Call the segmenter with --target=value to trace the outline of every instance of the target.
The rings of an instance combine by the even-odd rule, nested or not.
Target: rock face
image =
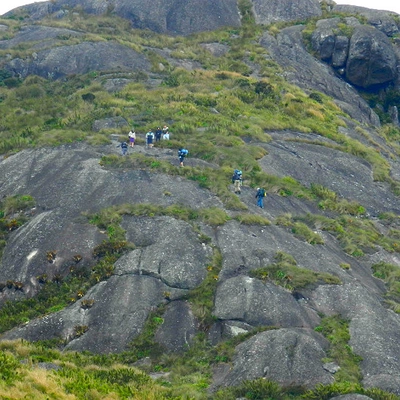
[[[257,23],[266,25],[277,22],[300,21],[312,17],[317,17],[322,14],[320,5],[318,0],[301,0],[294,2],[290,0],[252,0],[255,17]]]
[[[222,267],[214,302],[214,315],[218,318],[207,334],[212,342],[251,331],[255,327],[270,327],[267,331],[257,334],[237,347],[232,368],[220,375],[214,387],[237,384],[246,379],[265,377],[285,385],[300,384],[313,387],[316,383],[332,383],[334,371],[330,373],[323,364],[328,344],[314,329],[320,322],[319,312],[328,315],[339,314],[350,320],[351,346],[363,359],[361,366],[366,386],[377,386],[396,393],[400,390],[398,375],[400,354],[396,353],[397,333],[400,328],[400,317],[381,306],[382,284],[371,275],[370,264],[382,259],[394,263],[399,262],[396,257],[381,250],[358,260],[345,254],[332,236],[322,233],[325,245],[310,245],[294,236],[283,226],[247,226],[231,221],[217,228],[202,224],[200,229],[222,253]],[[191,181],[141,170],[106,170],[97,163],[101,154],[117,152],[115,143],[96,149],[82,144],[42,150],[25,150],[0,162],[0,172],[6,179],[1,186],[0,194],[30,193],[38,202],[30,221],[12,233],[5,249],[0,270],[0,281],[17,280],[25,284],[23,293],[5,288],[1,293],[1,302],[32,295],[41,288],[36,277],[42,273],[66,275],[74,255],[78,253],[83,257],[81,262],[90,267],[94,262],[91,251],[105,236],[82,217],[81,212],[95,212],[109,206],[127,203],[146,203],[162,205],[181,204],[196,209],[203,207],[223,207],[217,198]],[[121,352],[140,333],[148,316],[159,304],[165,304],[165,311],[154,339],[168,352],[183,352],[189,347],[200,326],[185,295],[203,281],[212,252],[210,246],[200,242],[198,234],[189,223],[169,217],[140,217],[124,216],[122,223],[129,241],[136,246],[117,261],[112,276],[91,288],[83,298],[62,310],[33,321],[3,334],[2,339],[24,338],[33,341],[62,337],[66,349],[87,350],[97,353]],[[294,256],[299,267],[318,272],[327,272],[339,278],[342,283],[334,285],[318,284],[294,295],[281,287],[249,277],[250,271],[273,262],[277,250]],[[321,212],[313,203],[269,194],[266,210],[255,207],[254,190],[244,186],[240,197],[251,213],[260,213],[272,220],[283,213],[303,214]],[[296,148],[298,163],[294,166],[279,163],[279,154],[273,150],[283,146],[273,135],[268,162],[260,159],[260,166],[268,172],[268,165],[274,165],[276,175],[285,175],[288,168],[299,170],[299,179],[311,179],[308,158],[301,155],[308,147]],[[377,207],[375,200],[367,195],[373,184],[370,171],[362,164],[357,177],[364,183],[358,187],[348,181],[346,196],[353,198],[360,195],[369,212]],[[380,211],[397,211],[398,201],[388,202],[389,188],[381,187],[376,201],[381,203]],[[327,180],[346,182],[347,170],[357,168],[351,162],[345,169],[332,167],[337,173]],[[153,149],[151,154],[168,160],[170,156],[161,149]],[[57,250],[53,263],[45,261],[48,250]],[[347,272],[340,267],[341,262],[352,266]],[[140,145],[133,150],[147,153]],[[92,307],[84,307],[85,301],[92,302]],[[282,131],[278,136],[281,141],[284,136]],[[167,190],[171,195],[162,195]]]
[[[228,367],[222,365],[212,388],[238,384],[246,379],[265,378],[290,386],[312,387],[333,382],[337,366],[323,364],[329,352],[329,342],[314,329],[321,323],[321,316],[339,315],[349,321],[352,351],[362,357],[361,368],[364,387],[377,387],[400,395],[400,316],[384,307],[385,285],[372,275],[371,265],[381,261],[400,265],[399,252],[389,252],[377,245],[360,258],[346,254],[336,237],[317,226],[314,230],[323,240],[323,244],[313,245],[294,235],[291,229],[273,222],[282,215],[336,217],[336,213],[323,210],[317,203],[292,196],[280,196],[271,188],[262,210],[255,205],[254,188],[244,184],[240,198],[248,213],[269,219],[272,223],[246,225],[236,220],[237,212],[226,209],[217,196],[182,175],[168,175],[143,168],[107,169],[98,164],[103,154],[118,154],[116,141],[100,147],[79,144],[23,151],[0,160],[0,197],[22,194],[34,196],[37,206],[29,212],[29,221],[10,233],[0,264],[0,282],[17,281],[24,283],[22,292],[6,287],[0,290],[0,307],[7,301],[31,297],[41,291],[40,275],[66,277],[76,255],[83,257],[79,265],[89,269],[96,263],[92,250],[107,238],[106,234],[90,223],[85,215],[114,206],[145,203],[154,207],[183,206],[194,210],[216,207],[227,213],[231,220],[217,227],[198,220],[194,223],[167,216],[123,216],[121,226],[133,247],[114,263],[111,277],[93,286],[81,299],[59,311],[31,321],[2,335],[0,340],[22,338],[33,341],[57,338],[63,339],[65,349],[103,353],[122,352],[141,333],[148,317],[161,305],[164,311],[154,339],[168,353],[180,353],[190,348],[197,333],[204,332],[212,344],[261,328],[265,328],[236,347],[234,359]],[[282,76],[307,92],[320,91],[332,97],[354,120],[343,117],[347,124],[337,133],[369,145],[373,143],[392,168],[392,177],[399,180],[400,170],[396,151],[374,129],[380,125],[378,117],[345,79],[363,88],[396,82],[399,52],[394,50],[387,37],[396,34],[396,20],[390,15],[379,21],[364,9],[353,11],[367,16],[371,26],[363,26],[354,16],[345,19],[352,35],[341,33],[342,19],[320,20],[311,38],[312,47],[319,53],[319,60],[308,52],[303,36],[303,26],[286,27],[274,36],[265,31],[259,42],[268,52],[268,57],[282,66]],[[268,153],[257,162],[261,170],[277,177],[291,177],[307,187],[317,184],[336,192],[339,197],[360,202],[380,235],[390,229],[377,218],[384,213],[400,214],[400,202],[387,183],[374,181],[372,166],[360,157],[341,151],[336,142],[313,133],[287,131],[269,132],[271,142],[261,144]],[[7,69],[22,78],[32,74],[54,79],[91,71],[151,71],[151,65],[145,55],[115,42],[87,42],[66,46],[59,43],[64,38],[80,38],[81,32],[29,24],[11,39],[0,41],[0,49],[11,49],[18,45],[32,46],[28,57],[4,60]],[[94,1],[57,0],[24,6],[32,19],[61,18],[71,12],[70,8],[81,5],[86,12],[97,14],[112,13],[130,19],[133,27],[150,28],[161,33],[188,34],[227,25],[240,26],[240,17],[236,1],[158,1],[151,3],[124,0]],[[299,269],[315,274],[329,274],[336,279],[335,285],[320,281],[294,292],[287,287],[252,277],[255,270],[274,263],[278,252],[292,255]],[[258,24],[298,20],[322,14],[317,0],[290,1],[253,0],[253,11]],[[198,319],[199,311],[190,301],[190,293],[208,278],[208,266],[216,248],[221,256],[220,271],[213,278],[217,284],[212,302],[215,321],[204,327]],[[138,144],[128,152],[137,152],[177,165],[175,151],[155,147],[150,150]],[[122,116],[98,119],[91,127],[94,132],[128,125]],[[214,43],[203,44],[212,56],[220,57],[229,51],[229,44]],[[109,91],[117,92],[128,80],[108,79]],[[218,168],[193,156],[190,161],[195,168]],[[365,396],[348,394],[335,399],[369,399]],[[171,53],[170,49],[157,49],[161,55]],[[50,262],[46,256],[50,250],[56,255]]]
[[[314,387],[316,382],[326,384],[331,383],[333,379],[330,373],[324,370],[318,360],[326,356],[323,348],[326,344],[323,339],[309,332],[304,332],[300,329],[282,329],[260,333],[237,347],[233,369],[226,375],[224,385],[238,385],[243,379],[250,380],[262,376],[267,379],[275,381],[285,386],[290,385],[303,385],[307,387]]]
[[[396,75],[396,58],[388,38],[382,33],[374,28],[365,26],[361,26],[356,28],[350,40],[349,50],[349,54],[346,67],[346,76],[349,81],[358,86],[366,88],[376,85],[393,81]]]
[[[394,48],[386,35],[379,30],[371,26],[365,26],[348,19],[352,26],[353,32],[350,38],[338,34],[340,21],[338,18],[318,21],[316,30],[312,34],[312,48],[319,53],[321,59],[334,67],[337,72],[345,77],[352,84],[364,88],[368,88],[393,82],[397,76],[397,59]]]
[[[117,71],[150,70],[150,64],[144,56],[129,48],[116,43],[108,42],[84,42],[76,45],[58,47],[48,50],[42,50],[37,53],[30,59],[14,59],[8,64],[7,69],[17,74],[23,78],[31,74],[38,75],[47,78],[56,79],[75,74],[84,74],[93,71]]]
[[[333,70],[319,61],[306,50],[302,35],[303,26],[293,26],[282,30],[276,37],[266,33],[260,38],[260,44],[269,51],[273,59],[283,66],[285,77],[293,83],[307,90],[313,89],[327,94],[335,98],[341,108],[356,120],[379,126],[379,118],[371,109],[365,101],[357,94],[356,90],[346,83],[343,79],[339,79],[335,74]],[[330,49],[334,48],[331,44]]]
[[[140,0],[114,0],[106,2],[95,0],[58,0],[29,5],[21,8],[29,13],[31,19],[38,20],[50,15],[59,18],[69,13],[72,8],[78,7],[88,14],[100,15],[110,13],[129,20],[134,28],[143,29],[149,29],[161,33],[187,35],[198,32],[218,29],[223,26],[240,26],[240,18],[236,0],[221,0],[213,1],[191,0],[187,1],[177,0],[170,1],[160,0],[149,2],[144,2]],[[11,15],[13,10],[5,15]]]

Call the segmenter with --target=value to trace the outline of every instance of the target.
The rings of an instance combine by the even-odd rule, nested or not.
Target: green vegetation
[[[322,334],[330,341],[330,348],[328,352],[328,359],[323,361],[328,362],[335,361],[340,366],[340,370],[335,375],[335,381],[339,383],[351,382],[352,383],[361,383],[362,376],[359,365],[362,359],[362,358],[354,354],[348,343],[350,339],[349,326],[349,321],[344,320],[340,316],[336,315],[334,316],[322,318],[320,325],[314,329]]]
[[[391,309],[397,313],[400,313],[400,267],[396,265],[383,262],[380,262],[372,265],[373,276],[374,276],[384,281],[387,287],[387,294],[386,292],[385,300],[390,309]]]
[[[335,218],[331,218],[320,215],[310,214],[303,216],[293,216],[290,214],[284,214],[276,218],[276,224],[291,228],[293,233],[296,234],[294,227],[299,223],[305,224],[313,229],[326,231],[332,234],[339,242],[346,253],[356,257],[360,257],[379,246],[390,252],[398,252],[400,248],[398,229],[389,229],[386,235],[381,232],[373,221],[363,216],[341,215]],[[303,229],[301,239],[308,241],[313,240],[314,231]],[[387,218],[387,223],[391,223]]]
[[[340,279],[332,274],[315,272],[307,269],[298,267],[294,258],[290,255],[279,250],[274,257],[275,263],[272,264],[265,267],[252,270],[249,274],[250,276],[261,280],[265,282],[270,281],[291,291],[309,286],[310,285],[321,284],[341,284]]]
[[[1,258],[7,240],[8,234],[12,231],[19,228],[22,225],[29,219],[25,212],[34,207],[35,201],[31,196],[27,195],[16,195],[4,198],[0,203],[0,256]]]
[[[126,242],[114,242],[110,245],[107,241],[101,245],[95,248],[93,252],[98,261],[95,265],[80,267],[75,260],[70,260],[71,264],[68,275],[65,276],[57,274],[52,277],[48,277],[45,273],[35,278],[42,288],[36,296],[17,301],[7,301],[0,310],[0,333],[7,331],[16,326],[29,321],[37,317],[60,310],[73,302],[79,301],[87,291],[91,287],[102,280],[108,279],[111,275],[114,268],[114,264],[117,260],[126,250],[130,248]],[[17,289],[14,282],[9,287],[9,280],[4,284],[2,284],[2,290],[6,287]]]

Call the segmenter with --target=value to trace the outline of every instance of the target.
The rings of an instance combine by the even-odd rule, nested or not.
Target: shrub
[[[10,384],[14,382],[18,377],[18,370],[19,364],[18,362],[13,356],[2,351],[0,351],[0,379],[4,381],[5,383]]]

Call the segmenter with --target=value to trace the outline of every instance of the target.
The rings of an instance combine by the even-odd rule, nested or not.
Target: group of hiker
[[[145,136],[146,142],[146,147],[151,149],[154,145],[154,142],[160,142],[162,137],[163,140],[170,140],[170,135],[168,126],[164,125],[163,129],[158,126],[154,134],[152,130],[148,131]],[[117,147],[121,147],[121,154],[126,156],[129,147],[133,148],[136,142],[136,133],[134,129],[131,129],[128,134],[128,141],[122,141]],[[129,141],[129,146],[127,145]]]
[[[154,146],[154,142],[160,142],[162,138],[164,140],[169,140],[170,138],[169,130],[168,126],[164,125],[162,129],[159,127],[155,130],[155,134],[152,130],[149,130],[146,134],[146,147],[151,148]]]
[[[170,135],[168,125],[164,125],[162,129],[158,126],[154,134],[152,130],[148,131],[145,136],[146,142],[146,148],[153,148],[154,144],[163,140],[170,140]],[[126,155],[129,147],[133,148],[135,144],[136,140],[136,133],[134,129],[131,129],[128,134],[129,146],[126,141],[122,141],[117,147],[121,147],[121,153],[124,157]],[[188,150],[181,147],[178,151],[178,156],[179,162],[181,167],[183,167],[185,158],[188,154]]]
[[[241,188],[243,181],[242,175],[242,171],[237,169],[235,169],[233,173],[232,180],[233,185],[234,183],[234,192],[237,194],[241,194]],[[261,208],[264,208],[263,200],[266,196],[266,192],[265,189],[258,187],[257,190],[255,197],[257,200],[257,206]]]
[[[146,147],[151,149],[154,145],[154,140],[156,143],[161,141],[161,137],[164,140],[169,140],[169,128],[165,125],[162,130],[159,126],[154,133],[150,130],[146,133]],[[232,182],[234,186],[234,190],[235,194],[241,194],[241,189],[243,181],[242,174],[242,170],[235,169],[232,178]],[[264,208],[263,200],[266,195],[265,189],[258,187],[255,197],[257,200],[257,207]],[[184,162],[189,152],[187,149],[180,147],[178,150],[178,154],[179,164],[182,168],[184,166]],[[130,147],[134,147],[136,139],[136,133],[133,129],[128,133],[129,143]],[[122,155],[126,155],[128,148],[128,142],[123,141],[116,147],[121,147],[121,151]]]

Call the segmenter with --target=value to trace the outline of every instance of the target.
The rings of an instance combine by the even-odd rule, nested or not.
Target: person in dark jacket
[[[157,127],[156,131],[155,132],[155,140],[156,142],[160,142],[162,135],[163,132],[160,127]]]
[[[127,142],[124,141],[122,142],[118,145],[116,146],[121,148],[121,153],[124,157],[126,155],[128,150],[128,146]]]

